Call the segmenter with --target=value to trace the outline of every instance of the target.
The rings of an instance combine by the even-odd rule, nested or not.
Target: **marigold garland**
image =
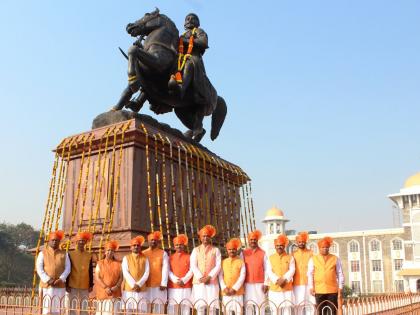
[[[150,165],[149,150],[149,134],[147,129],[143,123],[141,123],[141,127],[144,133],[145,137],[145,147],[146,163],[147,183],[147,195],[148,203],[147,201],[148,206],[150,223],[151,232],[155,232],[154,223],[154,219],[152,206],[151,187]]]
[[[98,167],[95,179],[94,190],[92,198],[91,211],[91,215],[89,220],[88,229],[93,235],[95,232],[99,216],[101,196],[103,184],[104,182],[105,172],[108,156],[108,147],[110,135],[114,131],[116,127],[115,126],[107,129],[102,137],[105,137],[105,146],[103,150],[103,155],[101,159],[101,154],[102,138],[99,149],[97,161]],[[89,241],[89,253],[92,249],[93,238]],[[98,188],[98,192],[96,197],[96,189]],[[96,203],[96,207],[94,212],[95,201]],[[97,186],[99,180],[99,187]]]
[[[191,56],[192,51],[194,46],[194,36],[196,32],[197,28],[194,28],[191,32],[187,52],[188,53],[184,54],[184,44],[183,39],[186,33],[180,36],[179,40],[178,53],[178,70],[175,75],[175,79],[180,85],[182,82],[182,72],[185,66],[186,62]]]

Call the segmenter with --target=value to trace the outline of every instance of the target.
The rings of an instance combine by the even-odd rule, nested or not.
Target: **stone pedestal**
[[[119,240],[123,248],[127,248],[130,239],[139,233],[145,236],[152,230],[161,230],[164,236],[162,246],[166,249],[172,248],[172,238],[178,233],[186,233],[190,240],[189,247],[198,244],[197,233],[199,228],[206,224],[214,225],[218,232],[214,242],[218,245],[223,245],[228,238],[240,236],[242,225],[244,232],[249,221],[252,228],[251,213],[250,200],[242,200],[246,212],[241,214],[241,197],[240,188],[249,181],[248,176],[237,166],[224,160],[200,145],[191,143],[178,131],[159,123],[147,116],[139,115],[119,119],[121,113],[110,114],[106,115],[115,115],[120,122],[100,127],[93,130],[66,138],[57,148],[56,152],[67,164],[65,182],[63,190],[62,226],[66,233],[73,235],[79,230],[89,230],[95,233],[93,248],[98,247],[107,238]]]

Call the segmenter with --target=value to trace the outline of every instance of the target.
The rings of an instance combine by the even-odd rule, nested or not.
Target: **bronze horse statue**
[[[126,56],[129,65],[128,74],[129,78],[127,87],[123,92],[119,101],[111,110],[120,110],[125,107],[137,112],[140,110],[146,100],[149,102],[151,110],[158,114],[174,111],[176,115],[188,129],[185,135],[198,143],[206,132],[203,126],[204,116],[212,115],[211,128],[211,140],[216,139],[225,120],[227,109],[224,99],[217,94],[204,72],[205,81],[203,86],[209,97],[204,98],[199,96],[197,92],[198,88],[197,84],[203,84],[203,80],[195,82],[194,78],[182,97],[168,87],[168,81],[177,70],[179,32],[174,23],[157,9],[150,13],[146,13],[143,18],[133,23],[128,24],[126,30],[133,37],[141,36],[129,49]],[[140,92],[138,96],[132,99],[133,94]]]

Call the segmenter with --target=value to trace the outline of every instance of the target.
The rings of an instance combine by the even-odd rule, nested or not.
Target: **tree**
[[[34,257],[27,252],[27,249],[34,247],[36,244],[39,232],[34,230],[32,226],[22,223],[16,225],[4,223],[0,223],[0,286],[11,285],[30,285],[32,281],[34,262]]]
[[[344,298],[351,297],[353,293],[353,291],[349,286],[345,285],[344,285],[342,293],[343,297]]]

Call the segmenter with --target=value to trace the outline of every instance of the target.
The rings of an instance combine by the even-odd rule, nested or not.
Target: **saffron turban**
[[[296,242],[302,242],[307,243],[309,239],[309,235],[308,232],[300,232],[296,237]]]
[[[188,245],[188,237],[184,234],[180,234],[174,238],[173,241],[174,246],[179,245],[184,245],[184,246]]]
[[[93,235],[92,234],[92,233],[85,231],[87,232],[78,232],[76,235],[75,240],[76,242],[80,240],[84,240],[87,241],[91,240]]]
[[[148,241],[155,240],[157,240],[158,241],[162,239],[162,233],[159,231],[155,231],[151,233],[147,236]]]
[[[108,241],[105,245],[105,250],[109,250],[110,249],[114,251],[116,251],[119,247],[119,243],[115,240],[112,240]]]
[[[64,237],[64,231],[60,230],[55,231],[51,232],[50,231],[48,239],[50,240],[57,239],[61,241]]]
[[[234,249],[238,250],[241,246],[241,242],[239,238],[232,238],[226,245],[226,249],[229,250]]]
[[[282,234],[281,234],[274,240],[274,244],[277,245],[282,245],[287,246],[287,245],[289,241],[286,235]]]
[[[136,244],[141,246],[145,242],[145,238],[141,235],[136,236],[135,238],[131,239],[130,244],[130,246],[136,245]]]
[[[332,243],[333,243],[333,239],[330,237],[324,237],[324,238],[318,241],[318,246],[319,248],[324,247],[329,247],[327,248],[331,247]]]
[[[212,238],[216,235],[216,230],[214,226],[210,225],[205,225],[204,227],[200,229],[198,234],[199,234],[200,238],[202,235],[206,235]]]
[[[256,231],[251,231],[248,235],[248,240],[255,239],[259,240],[262,236],[262,232],[259,230],[254,230]]]

